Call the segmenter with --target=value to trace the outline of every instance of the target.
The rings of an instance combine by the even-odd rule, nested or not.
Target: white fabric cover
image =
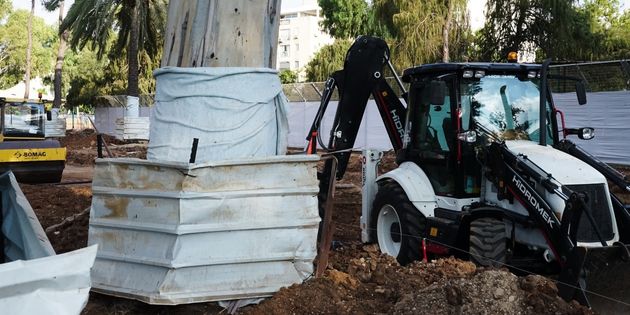
[[[0,174],[0,188],[2,196],[2,219],[1,234],[4,238],[4,252],[6,261],[26,260],[55,255],[54,249],[52,247],[34,212],[20,188],[12,172],[11,171]]]
[[[595,137],[591,140],[581,140],[576,136],[570,136],[570,140],[581,147],[586,151],[608,163],[624,165],[630,165],[630,130],[630,91],[617,91],[613,92],[601,92],[587,93],[587,104],[582,106],[578,105],[576,93],[558,93],[553,95],[556,107],[564,112],[567,128],[591,127],[595,128]]]
[[[189,162],[193,138],[199,139],[196,163],[238,158],[261,157],[286,154],[288,126],[286,110],[286,98],[282,92],[280,81],[276,70],[261,68],[218,67],[210,68],[188,68],[166,67],[154,71],[156,82],[156,104],[152,110],[150,125],[150,138],[147,159],[168,161]]]

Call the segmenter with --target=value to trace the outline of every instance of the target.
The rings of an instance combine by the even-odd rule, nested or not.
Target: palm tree
[[[62,69],[65,55],[65,51],[67,47],[68,31],[64,31],[59,33],[59,45],[55,67],[54,74],[54,96],[53,107],[58,108],[61,106],[62,82]],[[44,0],[43,4],[48,11],[59,10],[59,25],[61,26],[63,19],[64,4],[65,0]]]
[[[35,0],[32,0],[31,3],[31,13],[30,13],[27,25],[27,31],[28,35],[27,37],[26,60],[26,66],[24,79],[25,81],[25,90],[24,99],[28,99],[29,97],[30,82],[31,68],[31,61],[32,39],[32,21],[34,14],[35,4]]]
[[[167,0],[76,0],[70,9],[60,28],[60,32],[70,31],[70,44],[73,49],[81,49],[89,43],[93,49],[97,49],[97,57],[102,59],[110,39],[117,32],[117,37],[113,49],[118,52],[126,51],[128,60],[128,82],[127,95],[138,97],[138,74],[139,70],[138,59],[139,52],[143,51],[153,58],[157,57],[161,47],[164,29],[167,5]]]

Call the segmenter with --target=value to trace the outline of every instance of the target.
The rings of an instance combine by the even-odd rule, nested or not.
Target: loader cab
[[[504,140],[525,140],[538,142],[540,137],[539,122],[540,104],[539,75],[540,65],[473,63],[450,63],[448,64],[431,64],[409,69],[404,72],[403,80],[410,83],[408,115],[403,148],[399,153],[398,162],[411,161],[417,164],[425,171],[437,195],[458,198],[473,198],[479,196],[481,181],[481,169],[476,159],[473,144],[483,142],[486,137],[494,137]],[[553,145],[559,141],[555,119],[550,116],[553,111],[549,92],[547,94],[547,144]]]
[[[44,104],[36,101],[3,101],[0,101],[0,110],[3,118],[0,122],[0,129],[2,132],[2,137],[3,141],[16,140],[40,140],[45,138],[45,130],[44,126],[46,115]]]

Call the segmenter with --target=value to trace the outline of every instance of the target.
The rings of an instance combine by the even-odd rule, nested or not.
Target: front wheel
[[[405,265],[413,261],[420,260],[421,256],[420,250],[422,238],[425,230],[426,220],[424,216],[417,210],[409,200],[404,191],[396,182],[389,180],[384,182],[379,183],[379,188],[373,204],[373,215],[372,220],[375,224],[376,235],[380,249],[384,253],[396,258],[401,265]]]
[[[490,267],[501,267],[505,265],[507,253],[506,247],[507,239],[505,228],[505,223],[501,220],[487,217],[474,220],[470,225],[470,248],[471,260],[481,266]]]

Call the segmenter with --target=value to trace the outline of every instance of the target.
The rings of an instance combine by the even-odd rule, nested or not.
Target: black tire
[[[472,261],[481,266],[490,267],[501,267],[505,265],[507,252],[506,249],[507,238],[505,230],[505,223],[501,220],[487,217],[474,220],[470,225],[470,232],[469,245],[470,257]]]
[[[421,247],[422,236],[425,232],[426,220],[424,216],[412,205],[401,186],[391,180],[387,180],[379,183],[379,187],[373,204],[372,217],[372,227],[374,232],[373,237],[379,241],[379,246],[383,240],[378,240],[378,236],[384,234],[391,236],[392,240],[398,240],[400,244],[400,248],[397,255],[393,255],[382,248],[381,251],[396,257],[397,261],[402,265],[421,259],[422,255],[420,251]],[[399,220],[398,227],[394,224],[391,225],[388,232],[381,233],[378,220],[381,215],[381,211],[385,209],[386,211],[394,210]]]

